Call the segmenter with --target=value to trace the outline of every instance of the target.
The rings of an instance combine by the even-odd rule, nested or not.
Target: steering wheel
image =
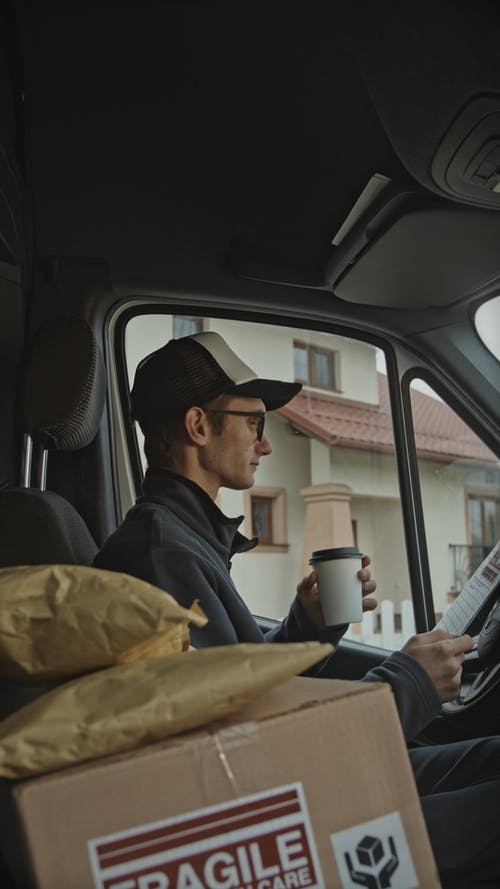
[[[500,598],[493,606],[480,632],[476,638],[476,645],[473,651],[467,653],[464,660],[461,689],[458,697],[454,701],[443,703],[442,710],[444,715],[454,715],[461,714],[479,704],[500,685]]]

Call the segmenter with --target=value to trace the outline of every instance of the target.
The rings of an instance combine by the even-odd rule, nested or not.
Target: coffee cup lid
[[[333,548],[316,551],[313,552],[308,564],[320,561],[326,561],[347,558],[362,558],[362,553],[355,547],[336,547],[338,548]]]

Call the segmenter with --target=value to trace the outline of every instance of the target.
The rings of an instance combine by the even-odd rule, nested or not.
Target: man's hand
[[[325,629],[325,624],[319,596],[317,581],[317,574],[314,570],[297,585],[297,595],[310,621],[319,629]],[[377,600],[370,595],[376,590],[376,582],[372,579],[368,566],[372,560],[365,554],[362,558],[362,567],[358,572],[358,576],[361,581],[363,601],[362,602],[363,611],[367,611],[374,610],[377,606]]]
[[[454,637],[442,629],[434,629],[433,631],[412,636],[401,650],[416,660],[426,671],[434,683],[441,701],[446,702],[454,699],[459,695],[464,654],[473,648],[473,639],[468,635]]]

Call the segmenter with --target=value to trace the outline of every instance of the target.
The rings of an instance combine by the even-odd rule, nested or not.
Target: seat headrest
[[[47,450],[71,451],[78,450],[91,443],[97,433],[104,408],[105,396],[105,370],[104,361],[93,332],[87,322],[78,317],[60,317],[48,320],[41,325],[32,341],[26,361],[21,402],[23,431],[29,434],[34,441],[42,444]]]

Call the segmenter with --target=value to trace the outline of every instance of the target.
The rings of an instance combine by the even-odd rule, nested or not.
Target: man
[[[148,464],[142,495],[95,559],[94,566],[129,573],[165,589],[187,608],[197,598],[209,620],[206,627],[192,629],[194,647],[249,642],[329,641],[336,647],[346,627],[325,627],[314,571],[300,582],[286,620],[264,636],[235,587],[230,576],[231,558],[254,547],[258,540],[249,540],[237,531],[242,518],[227,518],[214,502],[221,486],[240,491],[252,487],[259,461],[272,451],[264,430],[266,412],[286,404],[301,388],[300,384],[261,379],[235,355],[219,334],[207,332],[171,341],[142,361],[137,370],[131,397],[133,418],[138,421],[145,436],[145,451]],[[485,880],[500,880],[500,829],[496,806],[500,788],[500,742],[496,738],[410,750],[410,756],[440,874],[445,877],[474,878],[473,886],[486,885]],[[385,681],[391,684],[406,739],[411,740],[440,712],[440,703],[458,695],[464,654],[474,644],[469,636],[454,638],[439,629],[415,636],[364,677],[364,681]],[[377,606],[371,594],[376,586],[368,571],[369,558],[365,556],[360,573],[365,611]],[[333,675],[334,655],[314,669],[317,675]]]

